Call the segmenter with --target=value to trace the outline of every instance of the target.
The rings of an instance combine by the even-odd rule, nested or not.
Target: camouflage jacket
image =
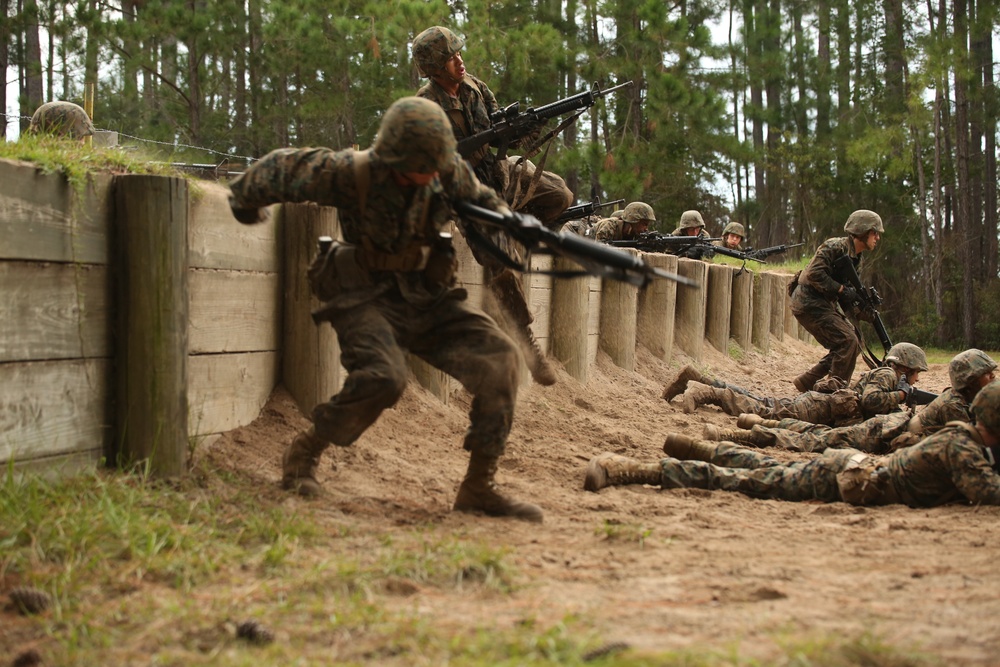
[[[996,505],[1000,504],[1000,477],[990,463],[992,458],[976,433],[960,425],[950,425],[912,446],[898,451],[882,459],[881,464],[888,468],[893,486],[901,502],[914,507],[932,507],[963,499],[972,503]]]
[[[308,202],[337,207],[343,239],[350,244],[388,255],[396,255],[433,243],[441,231],[448,229],[455,218],[452,201],[467,200],[495,211],[508,211],[507,206],[494,191],[478,182],[466,162],[456,154],[451,171],[442,174],[426,186],[408,187],[397,185],[391,169],[382,163],[374,152],[369,152],[368,182],[363,210],[354,161],[361,153],[351,150],[335,151],[325,148],[275,149],[253,165],[241,176],[232,182],[230,202],[234,208],[259,208],[282,202]],[[371,271],[366,284],[356,284],[356,291],[362,295],[368,292],[373,299],[380,291],[371,289],[373,283],[392,283],[393,272]],[[406,292],[406,284],[417,285],[420,275],[396,274],[400,289]]]
[[[830,238],[820,246],[807,267],[800,272],[792,298],[798,308],[813,306],[828,306],[837,300],[842,283],[834,274],[834,261],[845,255],[850,256],[857,270],[861,260],[861,255],[855,252],[850,237]]]
[[[885,414],[899,409],[901,393],[898,387],[898,378],[895,371],[886,367],[880,367],[863,374],[852,388],[859,395],[859,404],[865,420],[879,414]]]
[[[930,403],[915,415],[920,424],[923,434],[933,433],[944,427],[948,422],[957,421],[969,421],[971,417],[968,401],[958,392],[951,388],[948,388]]]
[[[599,220],[595,215],[590,217],[567,221],[561,228],[560,231],[572,233],[589,238],[594,238],[595,234],[596,225]]]
[[[624,221],[619,218],[606,218],[599,221],[594,227],[594,237],[597,241],[606,242],[614,240],[623,240],[623,229]]]

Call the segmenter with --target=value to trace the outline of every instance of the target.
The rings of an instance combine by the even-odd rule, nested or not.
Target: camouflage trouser
[[[350,445],[375,421],[383,410],[395,404],[402,394],[408,379],[407,350],[456,379],[473,395],[469,427],[463,444],[468,451],[477,450],[489,456],[498,457],[503,453],[511,425],[519,380],[519,357],[513,343],[488,316],[459,299],[446,297],[426,307],[418,307],[405,301],[395,289],[378,298],[347,310],[334,311],[329,317],[336,331],[341,349],[341,364],[349,371],[343,389],[327,402],[316,406],[312,414],[317,436],[338,445]]]
[[[838,428],[790,419],[782,419],[778,428],[769,428],[758,425],[753,427],[754,441],[762,446],[775,446],[795,451],[810,452],[821,452],[829,448],[850,448],[868,453],[883,454],[889,451],[891,441],[906,430],[910,414],[903,412],[895,412],[876,416],[858,424]]]
[[[499,165],[507,170],[507,188],[503,195],[508,204],[515,210],[532,214],[540,220],[546,227],[553,228],[558,217],[573,201],[573,195],[567,186],[563,178],[549,171],[542,171],[532,189],[531,183],[538,170],[530,160],[526,160],[517,167],[518,156],[510,156]]]
[[[846,468],[854,450],[830,450],[810,461],[783,464],[759,451],[724,443],[719,445],[712,462],[696,461],[682,461],[668,457],[661,460],[661,489],[695,488],[741,492],[752,497],[797,501],[817,500],[825,502],[835,502],[841,499],[836,475]]]
[[[722,395],[715,404],[719,406],[730,415],[737,416],[742,413],[756,414],[768,419],[790,419],[819,424],[833,425],[858,419],[856,395],[849,390],[843,390],[830,394],[808,391],[792,398],[756,397],[728,388],[718,390]]]
[[[824,300],[818,301],[798,294],[805,289],[800,287],[793,296],[790,303],[790,308],[797,321],[822,345],[830,351],[816,364],[825,368],[829,374],[850,382],[853,375],[860,350],[860,343],[853,325],[836,306]]]

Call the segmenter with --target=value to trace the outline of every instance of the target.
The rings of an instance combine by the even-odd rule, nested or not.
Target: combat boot
[[[718,443],[696,439],[680,433],[669,433],[666,438],[662,449],[666,455],[680,460],[712,461],[718,447]]]
[[[285,450],[282,457],[282,488],[294,491],[304,497],[315,497],[321,492],[322,488],[315,477],[321,455],[330,444],[316,436],[314,427],[310,427],[308,430],[300,432]]]
[[[744,413],[739,415],[737,422],[737,426],[741,429],[751,429],[756,425],[768,428],[780,428],[780,420],[766,419],[758,415],[750,413]]]
[[[721,399],[719,395],[722,390],[696,381],[690,381],[682,396],[682,409],[684,413],[689,414],[694,412],[698,406],[705,405],[719,405]]]
[[[685,392],[690,381],[697,381],[706,384],[712,384],[711,380],[702,376],[702,375],[693,365],[685,365],[672,382],[666,386],[662,394],[662,398],[668,402],[677,396]]]
[[[794,387],[801,393],[812,390],[816,382],[826,376],[830,368],[821,362],[810,369],[793,380]]]
[[[474,450],[471,455],[467,473],[459,488],[453,508],[455,511],[468,512],[480,511],[490,516],[502,517],[507,516],[523,520],[540,523],[544,520],[542,510],[536,505],[519,501],[503,494],[497,488],[495,478],[499,457],[488,456]]]
[[[703,432],[703,439],[710,441],[725,441],[748,445],[757,445],[753,431],[742,429],[724,429],[711,425],[706,425]]]
[[[550,361],[542,350],[530,329],[528,327],[524,332],[524,336],[527,349],[525,355],[525,360],[534,381],[538,384],[544,386],[549,386],[554,385],[557,381],[556,372]]]
[[[638,484],[660,485],[661,474],[659,463],[650,463],[646,464],[634,459],[606,452],[590,460],[587,469],[583,488],[588,491],[595,492],[608,486]]]

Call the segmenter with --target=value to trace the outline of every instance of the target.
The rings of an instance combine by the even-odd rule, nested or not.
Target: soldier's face
[[[459,81],[464,78],[466,71],[462,57],[461,52],[457,52],[444,64],[444,74],[452,80]]]
[[[738,247],[742,241],[742,237],[736,234],[732,233],[727,233],[724,238],[724,242],[727,247],[732,249]]]
[[[865,245],[868,250],[874,250],[881,237],[881,233],[875,230],[871,230],[865,240]]]
[[[921,371],[918,369],[911,369],[906,373],[906,377],[907,381],[910,385],[915,385],[919,380],[920,375]]]
[[[688,228],[682,231],[682,236],[698,236],[703,228],[704,227],[691,227],[693,228]]]

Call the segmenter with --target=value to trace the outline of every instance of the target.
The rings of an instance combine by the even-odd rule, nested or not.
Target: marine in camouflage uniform
[[[718,247],[723,247],[734,250],[742,250],[742,245],[746,235],[744,226],[737,222],[731,222],[727,224],[722,233],[722,239],[713,243]]]
[[[911,418],[908,413],[898,411],[872,417],[859,424],[837,428],[791,419],[783,419],[774,424],[754,415],[740,415],[739,429],[719,429],[713,426],[705,426],[705,438],[711,440],[724,440],[761,447],[775,446],[795,451],[821,452],[828,448],[851,448],[869,453],[882,454],[911,445],[944,427],[950,421],[970,421],[969,403],[981,387],[992,381],[996,364],[983,351],[972,349],[958,354],[949,363],[949,376],[953,385],[963,389],[949,388]]]
[[[874,212],[867,210],[857,210],[850,215],[844,227],[849,236],[826,240],[817,250],[809,265],[798,273],[790,285],[791,295],[790,308],[797,321],[829,351],[815,366],[795,379],[795,386],[800,392],[812,389],[816,382],[828,375],[849,383],[853,375],[860,350],[860,341],[856,328],[838,306],[838,299],[853,292],[853,288],[844,284],[845,278],[836,274],[834,267],[835,261],[844,256],[850,257],[857,270],[863,251],[874,249],[884,229],[881,218]]]
[[[858,505],[906,504],[912,507],[933,507],[953,502],[1000,505],[1000,476],[994,468],[1000,442],[1000,383],[994,382],[980,392],[971,407],[975,423],[954,422],[915,445],[884,456],[874,456],[851,449],[828,449],[822,455],[808,461],[783,464],[761,452],[729,443],[714,443],[675,434],[668,435],[663,449],[668,456],[657,463],[646,463],[609,453],[594,458],[587,467],[584,488],[595,492],[606,486],[628,484],[652,484],[664,489],[695,488],[741,492],[752,497],[797,501],[847,502]]]
[[[446,27],[434,26],[415,36],[413,44],[413,57],[421,74],[429,78],[429,82],[418,90],[417,96],[431,100],[443,107],[458,141],[492,128],[490,116],[501,110],[493,93],[484,82],[466,72],[461,56],[465,41]],[[560,214],[573,202],[574,197],[562,178],[552,172],[538,171],[530,161],[495,155],[489,145],[484,145],[467,159],[481,182],[493,188],[515,209],[533,214],[551,228]],[[536,382],[548,386],[556,382],[555,372],[538,345],[530,328],[533,319],[519,277],[475,241],[470,239],[470,246],[476,259],[484,268],[484,280],[508,318],[514,333],[525,348],[525,360]],[[482,231],[477,226],[478,231],[515,261],[522,262],[523,250],[505,231],[494,229]],[[462,230],[469,238],[469,230],[461,225]]]
[[[95,130],[90,118],[84,109],[76,104],[63,101],[54,101],[42,105],[33,113],[27,133],[35,134],[68,137],[81,140],[94,134]]]
[[[595,215],[568,221],[560,228],[560,231],[572,233],[591,239],[595,239],[595,231],[597,224],[601,221],[600,217]]]
[[[716,405],[729,415],[754,414],[769,419],[790,419],[832,426],[846,425],[898,410],[900,405],[905,403],[920,372],[927,369],[926,358],[921,348],[909,343],[899,343],[892,347],[886,357],[891,367],[880,367],[863,374],[851,389],[839,389],[830,393],[807,391],[793,398],[756,397],[739,388],[712,386],[689,380],[682,395],[682,408],[685,413],[691,413],[700,405]]]
[[[441,107],[417,97],[399,99],[386,111],[373,148],[365,151],[319,149],[276,149],[257,162],[231,184],[233,216],[246,225],[261,221],[261,208],[278,202],[308,202],[337,207],[344,239],[319,256],[309,271],[311,289],[323,304],[313,319],[330,322],[338,334],[342,364],[349,372],[341,392],[312,411],[313,427],[297,436],[283,456],[283,486],[308,496],[320,493],[316,472],[321,453],[331,444],[350,446],[381,414],[399,400],[408,381],[407,351],[457,379],[473,396],[464,448],[470,452],[469,467],[453,509],[542,521],[540,508],[506,497],[496,489],[494,476],[511,427],[519,378],[517,351],[493,320],[466,302],[466,291],[454,288],[454,254],[442,233],[455,217],[454,203],[463,199],[492,210],[510,213],[507,206],[492,189],[480,184],[465,161],[454,152],[455,140]]]
[[[705,227],[705,223],[700,213],[694,209],[682,213],[678,227],[672,232],[670,236],[681,237],[688,237],[693,236],[703,239],[711,238]],[[713,255],[710,244],[676,249],[676,254],[680,257],[710,261]]]
[[[651,223],[656,222],[655,214],[651,206],[643,202],[632,202],[624,208],[620,217],[610,217],[602,220],[595,226],[595,240],[606,243],[617,240],[634,240],[641,234],[647,231]]]

